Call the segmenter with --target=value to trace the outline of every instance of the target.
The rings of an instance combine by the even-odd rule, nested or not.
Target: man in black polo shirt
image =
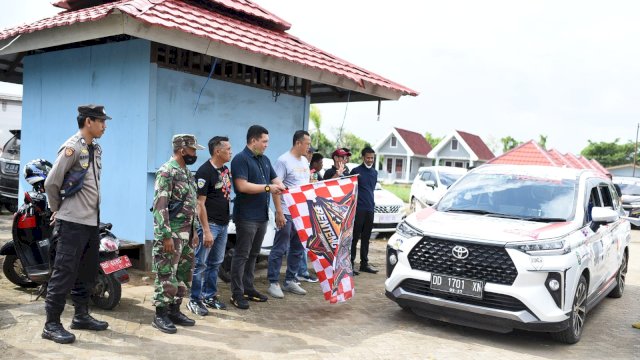
[[[359,239],[361,239],[360,252],[360,271],[376,274],[378,270],[371,266],[368,261],[369,239],[372,232],[375,206],[374,199],[374,193],[377,180],[377,172],[373,166],[375,157],[375,153],[373,149],[369,147],[365,147],[362,151],[363,164],[354,168],[351,172],[351,175],[358,175],[358,196],[353,231],[353,235],[351,251],[351,259],[354,275],[359,274],[355,269],[356,248]]]
[[[236,197],[234,202],[233,217],[236,227],[236,243],[231,265],[231,288],[232,294],[230,302],[239,309],[249,309],[248,300],[262,302],[267,301],[267,297],[256,290],[253,283],[255,263],[259,253],[268,222],[268,214],[270,194],[280,194],[285,188],[273,169],[269,160],[264,154],[269,142],[269,133],[263,126],[253,125],[247,131],[247,145],[244,150],[235,156],[231,163],[231,169]]]

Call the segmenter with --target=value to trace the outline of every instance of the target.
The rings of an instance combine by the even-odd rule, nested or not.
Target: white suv
[[[621,297],[624,290],[630,239],[630,226],[611,181],[607,178],[588,170],[548,167],[504,165],[483,165],[467,174],[451,187],[437,205],[419,211],[407,217],[387,243],[385,294],[404,308],[430,318],[507,333],[514,328],[550,332],[557,339],[566,343],[575,343],[579,341],[587,313],[606,296]]]
[[[434,166],[430,167],[423,167],[419,168],[418,172],[412,184],[410,194],[410,212],[414,212],[427,206],[431,206],[440,200],[450,186],[467,172],[465,168],[461,168],[442,166]]]

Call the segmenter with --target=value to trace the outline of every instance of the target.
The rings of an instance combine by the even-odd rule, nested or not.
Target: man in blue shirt
[[[377,172],[373,166],[375,158],[375,151],[369,147],[365,147],[362,151],[363,164],[355,168],[351,171],[351,175],[358,175],[358,196],[353,231],[353,237],[351,251],[351,261],[355,275],[360,274],[355,269],[356,248],[359,239],[361,239],[360,252],[360,271],[376,274],[378,270],[371,266],[368,261],[369,239],[371,235],[373,225],[375,204],[374,201],[374,193],[377,180]]]
[[[236,243],[231,265],[231,288],[232,294],[230,302],[239,309],[249,309],[248,300],[260,302],[267,301],[267,297],[256,290],[254,286],[254,272],[256,259],[259,254],[261,246],[268,223],[269,194],[280,194],[285,188],[271,165],[270,161],[264,154],[269,142],[269,134],[266,128],[258,125],[253,125],[247,131],[247,145],[244,150],[235,156],[231,163],[231,170],[235,194],[233,217],[236,227]]]

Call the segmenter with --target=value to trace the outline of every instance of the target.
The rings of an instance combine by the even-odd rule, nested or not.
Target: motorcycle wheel
[[[111,274],[107,275],[99,271],[91,298],[92,303],[101,309],[110,310],[114,308],[119,302],[121,298],[121,283]]]
[[[7,279],[11,282],[21,287],[26,288],[33,288],[38,286],[38,284],[30,280],[25,272],[20,260],[16,255],[6,255],[3,265],[3,272]]]

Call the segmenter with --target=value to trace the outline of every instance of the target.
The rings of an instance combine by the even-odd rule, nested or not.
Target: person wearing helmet
[[[42,159],[37,159],[29,161],[24,168],[23,175],[25,179],[29,184],[33,186],[34,190],[41,193],[45,191],[44,187],[44,183],[46,179],[48,174],[52,167],[52,165],[49,161]]]
[[[71,137],[59,148],[57,158],[46,179],[44,184],[52,213],[51,220],[55,222],[53,247],[55,246],[56,254],[47,288],[45,303],[46,317],[42,338],[59,343],[73,343],[76,337],[62,326],[60,318],[66,303],[66,297],[70,292],[75,309],[75,314],[71,323],[71,329],[104,330],[109,326],[107,322],[97,320],[88,313],[88,303],[97,273],[99,258],[99,197],[102,149],[96,140],[102,136],[106,129],[106,120],[110,118],[101,105],[86,105],[78,107],[77,120],[79,131]]]

